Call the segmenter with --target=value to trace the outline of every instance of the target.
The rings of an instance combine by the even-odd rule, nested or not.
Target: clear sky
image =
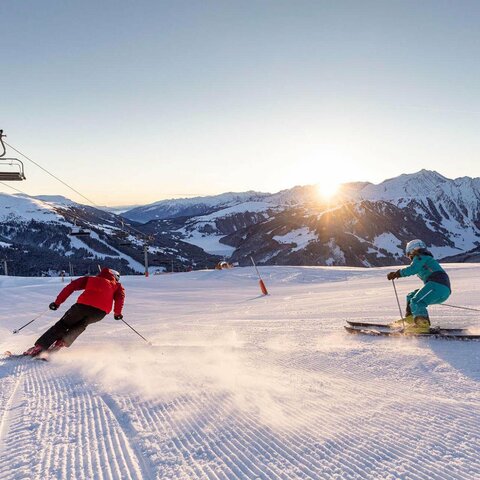
[[[480,176],[480,1],[404,0],[309,0],[213,0],[99,0],[3,0],[0,4],[1,46],[1,77],[0,126],[8,135],[8,141],[100,204],[146,203],[175,196],[251,190],[274,191],[301,184],[364,180],[375,181],[425,168],[436,170],[449,177]],[[28,181],[14,185],[31,194],[61,194],[80,199],[27,163]]]

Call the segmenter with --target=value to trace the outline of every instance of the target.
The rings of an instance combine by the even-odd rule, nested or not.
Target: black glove
[[[51,302],[53,303],[50,303],[49,308],[50,310],[54,310],[54,311],[58,309],[59,307],[55,302]]]
[[[123,315],[121,314],[116,314],[115,316],[114,314],[114,319],[117,320],[121,320],[123,319]]]
[[[387,279],[389,280],[393,280],[401,277],[400,270],[396,270],[398,271],[390,272],[387,275]]]

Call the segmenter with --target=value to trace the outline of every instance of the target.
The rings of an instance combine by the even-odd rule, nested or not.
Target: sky
[[[3,0],[0,4],[2,43],[0,122],[8,142],[100,205],[144,204],[167,198],[251,190],[274,192],[297,185],[363,181],[375,182],[426,168],[438,171],[447,177],[480,176],[480,88],[480,1],[340,0],[250,0],[135,0],[82,0]],[[76,200],[83,200],[33,165],[26,163],[27,181],[12,185],[29,194],[62,194]],[[1,184],[0,191],[12,193]]]

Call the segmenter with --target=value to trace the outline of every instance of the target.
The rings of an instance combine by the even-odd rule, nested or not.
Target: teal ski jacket
[[[409,266],[399,270],[400,276],[404,277],[416,275],[425,283],[432,281],[446,286],[451,290],[450,280],[446,272],[440,265],[437,260],[435,260],[430,252],[424,251],[415,256]]]

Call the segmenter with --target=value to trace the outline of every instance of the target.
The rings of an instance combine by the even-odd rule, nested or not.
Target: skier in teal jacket
[[[428,250],[426,244],[422,241],[417,239],[409,242],[406,247],[406,255],[411,259],[411,263],[408,267],[392,272],[387,275],[388,280],[393,280],[398,278],[416,275],[424,282],[424,286],[411,292],[407,296],[407,300],[406,317],[400,323],[406,322],[408,330],[418,333],[427,333],[430,328],[430,322],[427,308],[429,305],[442,303],[447,300],[451,293],[451,287],[448,275]]]

